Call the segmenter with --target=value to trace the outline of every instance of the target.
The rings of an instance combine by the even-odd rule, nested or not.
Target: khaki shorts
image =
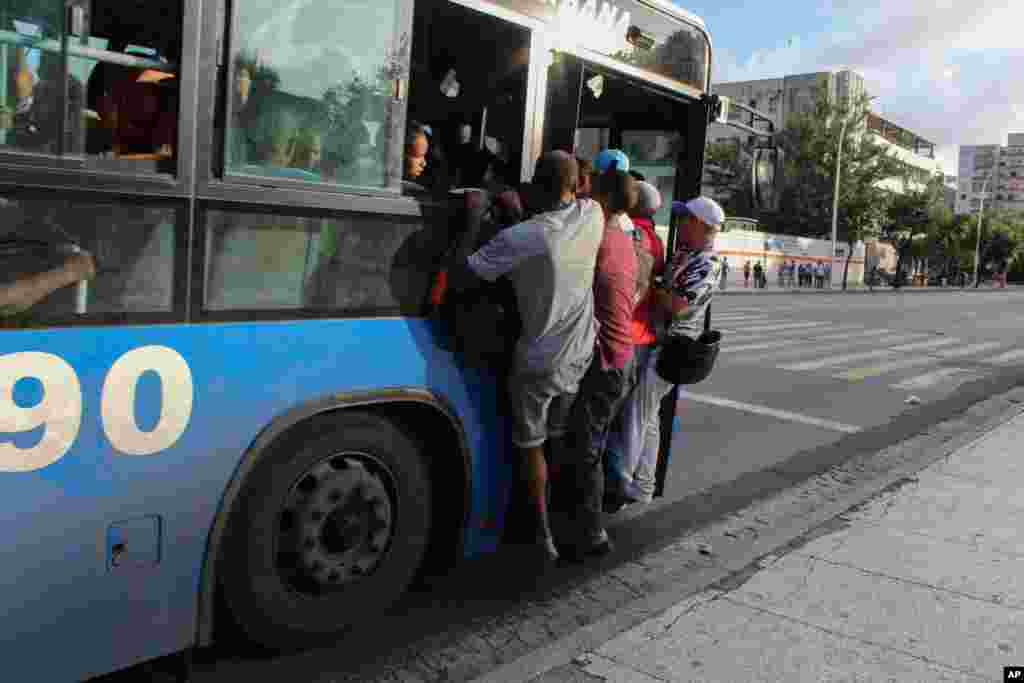
[[[511,397],[511,405],[513,421],[513,443],[520,448],[529,448],[542,445],[550,438],[558,438],[564,436],[568,430],[569,415],[576,398],[576,392],[567,392],[560,383],[555,382],[550,376],[522,375],[513,374],[509,379],[508,387]]]

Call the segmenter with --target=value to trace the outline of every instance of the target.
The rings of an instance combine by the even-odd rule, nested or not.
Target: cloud
[[[828,30],[796,40],[783,38],[740,61],[721,48],[716,55],[715,80],[746,80],[822,70],[850,68],[864,75],[869,93],[879,96],[872,106],[889,119],[936,143],[937,153],[949,173],[956,173],[957,144],[1005,144],[1008,132],[1024,132],[1024,49],[1020,48],[1019,28],[1024,22],[1024,3],[1007,0],[871,0],[857,4],[851,0],[823,0],[818,12]]]
[[[716,49],[713,59],[713,82],[734,81],[741,81],[780,77],[787,74],[798,73],[806,69],[808,51],[803,40],[796,35],[783,40],[776,46],[754,51],[747,59],[740,61],[732,51],[724,47]]]

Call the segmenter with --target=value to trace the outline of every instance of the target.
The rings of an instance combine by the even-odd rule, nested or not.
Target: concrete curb
[[[758,501],[721,521],[696,530],[669,546],[646,555],[638,561],[658,564],[662,556],[681,566],[679,579],[667,589],[644,596],[604,618],[475,679],[473,683],[526,683],[553,669],[571,665],[576,656],[596,649],[617,635],[661,613],[690,596],[723,587],[779,556],[799,547],[826,530],[837,516],[908,481],[913,474],[982,438],[998,426],[1024,412],[1024,381],[1011,388],[1003,386],[1003,393],[984,400],[910,438],[876,452],[856,456],[775,495]]]

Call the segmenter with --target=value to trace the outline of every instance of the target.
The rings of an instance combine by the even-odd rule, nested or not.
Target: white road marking
[[[872,358],[888,357],[903,351],[913,351],[951,345],[959,342],[959,338],[943,338],[930,341],[906,344],[885,349],[827,357],[816,360],[777,366],[781,369],[796,371],[814,370],[843,364],[852,361],[857,361]]]
[[[900,383],[891,385],[894,388],[908,390],[916,390],[929,388],[943,381],[956,375],[972,373],[970,369],[955,367],[948,367],[936,370],[904,380]]]
[[[778,331],[782,332],[792,330],[814,328],[831,328],[834,324],[830,322],[805,322],[803,323],[793,323],[769,324],[750,327],[724,328],[722,330],[732,333],[755,334]]]
[[[760,324],[775,321],[782,321],[786,323],[792,322],[792,319],[781,318],[774,315],[719,315],[713,310],[711,314],[712,323],[742,323],[751,322]]]
[[[872,376],[880,375],[887,372],[937,363],[944,359],[957,358],[985,352],[1001,346],[1003,342],[986,342],[955,349],[938,351],[932,354],[919,357],[914,357],[895,360],[874,366],[854,368],[834,375],[837,379],[852,380],[857,380]]]
[[[855,433],[861,431],[861,427],[835,421],[768,407],[736,401],[727,398],[693,393],[680,388],[679,397],[701,403],[739,410],[745,412],[772,417],[786,421],[800,423],[846,433]]]
[[[1005,364],[1011,361],[1014,361],[1024,356],[1024,349],[1015,349],[986,360],[982,362],[989,364]]]
[[[772,337],[770,341],[747,344],[733,345],[728,342],[732,337],[727,338],[722,348],[722,352],[734,352],[772,348],[782,346],[789,346],[798,341],[806,341],[810,342],[840,340],[868,336],[875,336],[889,332],[889,330],[865,330],[859,326],[849,326],[831,328],[832,335],[807,335],[798,331],[789,334]]]
[[[869,348],[877,350],[881,347],[888,347],[892,345],[921,339],[927,335],[917,334],[891,334],[881,335],[861,335],[856,339],[850,340],[848,336],[844,336],[844,340],[838,343],[822,345],[814,344],[812,348],[808,348],[812,345],[787,343],[787,348],[782,350],[770,350],[766,352],[757,354],[751,354],[744,357],[745,361],[755,360],[776,362],[792,357],[806,357],[811,356],[818,357],[823,353],[828,353],[848,351],[856,345],[870,344]],[[829,356],[830,360],[836,356]]]

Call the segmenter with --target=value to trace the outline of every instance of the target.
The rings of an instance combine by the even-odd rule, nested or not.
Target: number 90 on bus
[[[192,373],[187,362],[178,352],[166,346],[150,345],[134,349],[117,358],[107,372],[98,398],[103,431],[115,453],[121,455],[152,455],[172,447],[185,432],[191,418],[194,392]],[[0,355],[0,431],[10,437],[42,428],[42,437],[31,446],[20,446],[12,440],[0,443],[0,472],[30,472],[44,468],[62,459],[75,443],[80,431],[85,399],[77,372],[67,361],[54,354],[34,350]],[[160,406],[156,425],[146,432],[139,427],[136,411],[136,399],[139,382],[146,373],[155,373],[160,385]],[[42,398],[30,406],[17,399],[15,388],[21,381],[35,379],[41,386]]]

